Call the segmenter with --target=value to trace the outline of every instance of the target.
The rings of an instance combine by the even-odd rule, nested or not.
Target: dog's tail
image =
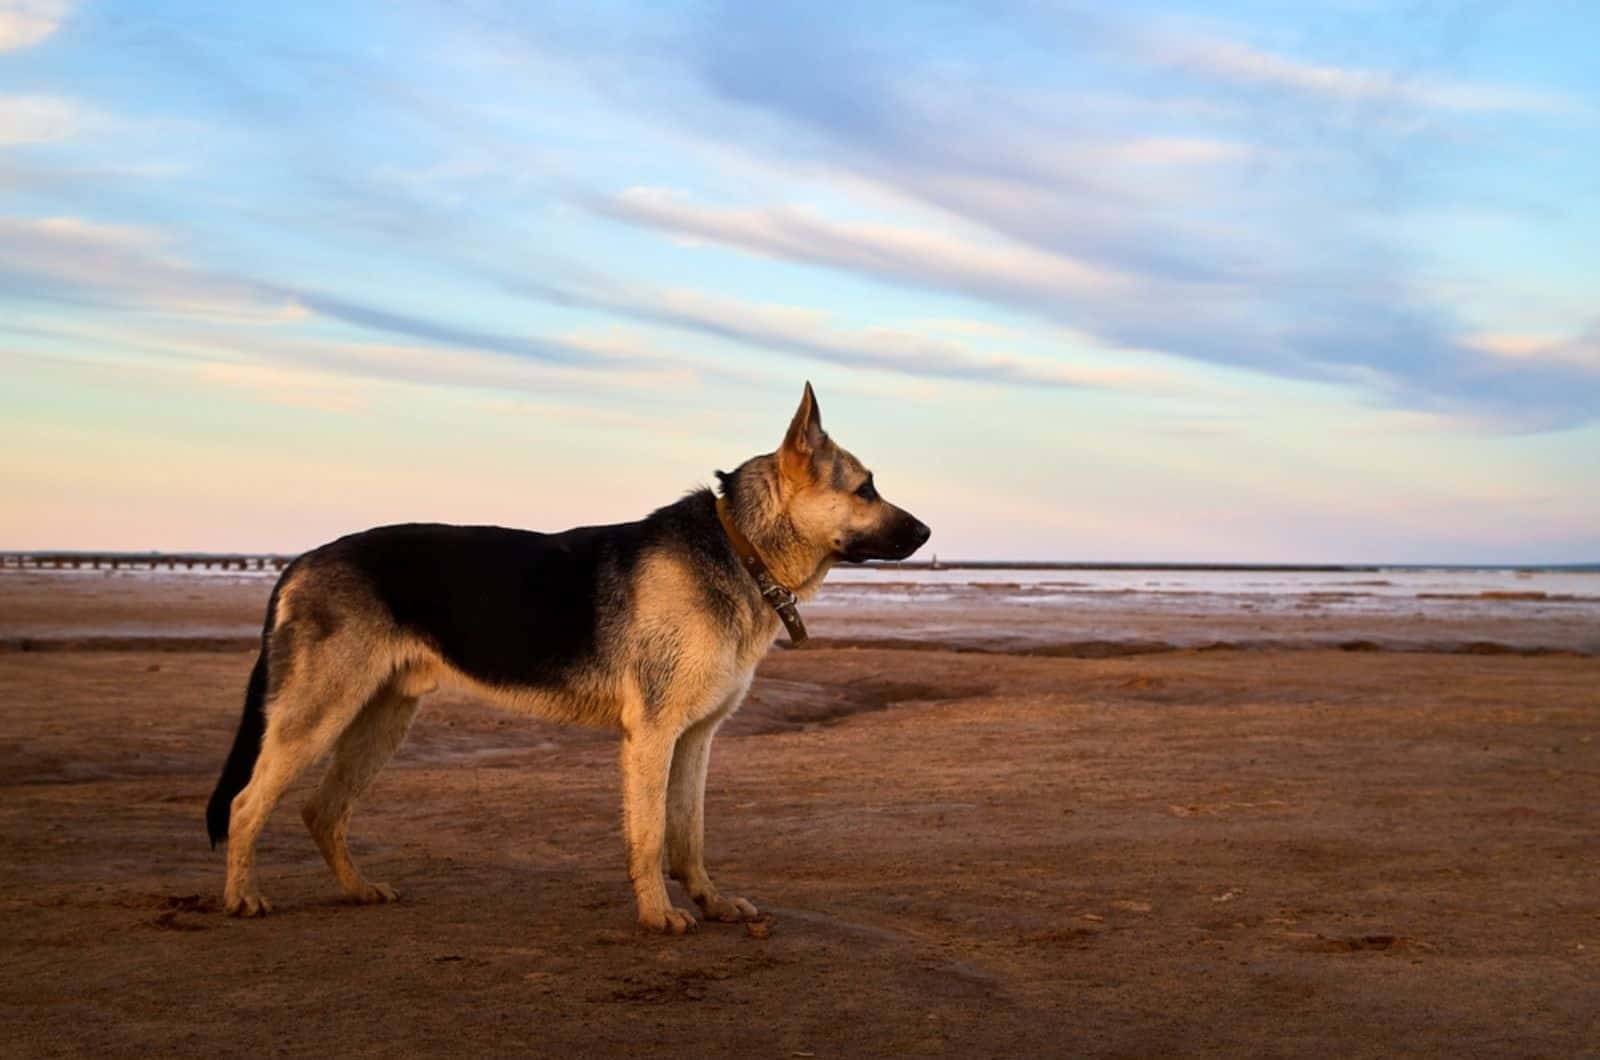
[[[219,779],[206,807],[206,825],[212,848],[228,836],[232,801],[248,783],[260,753],[265,726],[264,708],[269,678],[269,657],[272,635],[275,627],[279,589],[288,576],[287,570],[274,588],[268,603],[259,653],[249,678],[239,727]]]

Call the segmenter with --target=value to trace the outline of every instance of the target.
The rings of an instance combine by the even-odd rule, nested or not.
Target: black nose
[[[915,543],[915,547],[919,548],[931,537],[931,529],[926,525],[917,520],[912,531],[912,538]]]

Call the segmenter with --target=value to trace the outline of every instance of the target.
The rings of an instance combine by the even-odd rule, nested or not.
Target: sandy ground
[[[403,892],[397,906],[346,907],[287,800],[261,845],[263,884],[278,911],[265,921],[234,921],[217,912],[223,858],[206,845],[201,809],[232,731],[251,654],[219,644],[209,651],[0,651],[0,985],[5,1055],[569,1055],[1586,1056],[1600,1049],[1600,659],[1292,650],[1187,651],[1104,659],[855,648],[775,652],[715,751],[708,804],[711,866],[726,890],[751,897],[768,915],[764,936],[717,924],[677,940],[637,934],[620,851],[614,748],[607,736],[545,727],[445,694],[435,698],[356,816],[353,847],[369,873]],[[191,584],[177,591],[119,590],[91,605],[0,578],[0,631],[71,636],[115,613],[137,628],[224,628],[260,605],[265,585]]]

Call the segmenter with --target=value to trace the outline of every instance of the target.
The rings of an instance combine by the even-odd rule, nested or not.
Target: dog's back
[[[327,584],[359,583],[363,591],[345,596],[330,592],[325,604],[340,611],[377,605],[397,630],[425,641],[454,668],[484,683],[549,687],[570,680],[575,671],[593,665],[604,625],[627,606],[629,580],[647,540],[647,521],[547,534],[488,526],[409,524],[379,528],[336,541],[307,556],[309,571]],[[330,579],[335,568],[347,575]]]

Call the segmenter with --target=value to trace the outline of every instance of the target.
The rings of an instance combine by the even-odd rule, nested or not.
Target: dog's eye
[[[865,501],[872,501],[876,500],[878,495],[872,479],[868,478],[862,485],[855,490],[855,495]]]

